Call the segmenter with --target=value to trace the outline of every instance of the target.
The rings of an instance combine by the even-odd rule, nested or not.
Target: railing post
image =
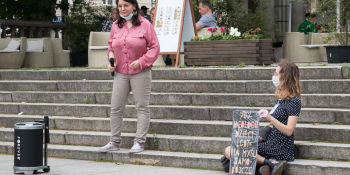
[[[5,28],[6,30],[5,26],[2,25],[1,28],[2,29],[1,38],[5,38],[6,36],[6,32]]]
[[[45,37],[47,37],[51,38],[51,34],[50,30],[51,32],[51,27],[47,27],[44,29],[45,35]]]
[[[40,38],[42,37],[42,29],[43,28],[39,27],[37,37]]]
[[[35,28],[33,27],[29,27],[29,38],[34,38],[34,36],[33,32]]]
[[[11,36],[9,37],[14,38],[15,36],[15,26],[10,26],[11,34]]]
[[[55,33],[55,38],[59,38],[59,29],[55,28],[57,29],[54,29]]]
[[[25,27],[22,26],[20,29],[20,37],[25,37]]]

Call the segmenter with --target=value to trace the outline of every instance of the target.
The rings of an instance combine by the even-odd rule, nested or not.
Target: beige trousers
[[[137,127],[136,136],[134,142],[136,142],[143,146],[146,141],[146,136],[148,132],[150,121],[150,115],[149,104],[151,89],[151,70],[152,69],[148,68],[137,74],[130,75],[126,74],[116,73],[113,84],[113,89],[111,101],[110,125],[111,129],[111,136],[110,141],[116,144],[121,144],[121,134],[123,118],[125,107],[130,92],[132,90],[135,101],[137,113]]]

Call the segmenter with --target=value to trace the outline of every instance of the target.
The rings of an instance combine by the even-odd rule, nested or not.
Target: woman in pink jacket
[[[109,66],[109,72],[115,72],[111,102],[110,124],[111,130],[111,135],[110,142],[105,146],[100,148],[100,151],[117,151],[120,149],[122,124],[124,111],[128,95],[132,90],[136,105],[137,115],[137,129],[133,147],[129,151],[133,153],[143,151],[146,140],[146,135],[149,129],[150,117],[149,103],[151,90],[151,69],[152,65],[159,55],[160,47],[155,31],[151,23],[140,15],[137,0],[117,0],[117,8],[120,18],[113,23],[111,30],[110,37],[108,41],[109,46],[108,53],[108,58],[115,58],[114,67]]]

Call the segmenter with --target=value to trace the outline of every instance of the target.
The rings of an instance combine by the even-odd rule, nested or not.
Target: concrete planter
[[[185,63],[190,66],[194,65],[198,65],[202,66],[206,65],[210,66],[231,65],[237,65],[241,63],[256,65],[269,64],[273,64],[273,56],[272,39],[259,39],[257,40],[243,40],[207,41],[185,42]]]

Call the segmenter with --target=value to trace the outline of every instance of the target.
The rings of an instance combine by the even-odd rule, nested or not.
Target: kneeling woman
[[[276,87],[276,93],[278,101],[274,108],[269,112],[266,110],[260,110],[259,113],[260,118],[266,118],[270,123],[269,127],[272,128],[270,133],[264,142],[259,142],[258,149],[257,166],[268,165],[264,166],[265,170],[269,167],[273,175],[281,174],[286,161],[294,161],[294,132],[301,108],[300,94],[301,94],[299,79],[299,68],[294,64],[283,59],[278,65],[272,79],[273,83]],[[225,148],[225,157],[230,160],[230,147]],[[264,170],[259,169],[260,173]],[[270,175],[270,172],[266,173]]]

